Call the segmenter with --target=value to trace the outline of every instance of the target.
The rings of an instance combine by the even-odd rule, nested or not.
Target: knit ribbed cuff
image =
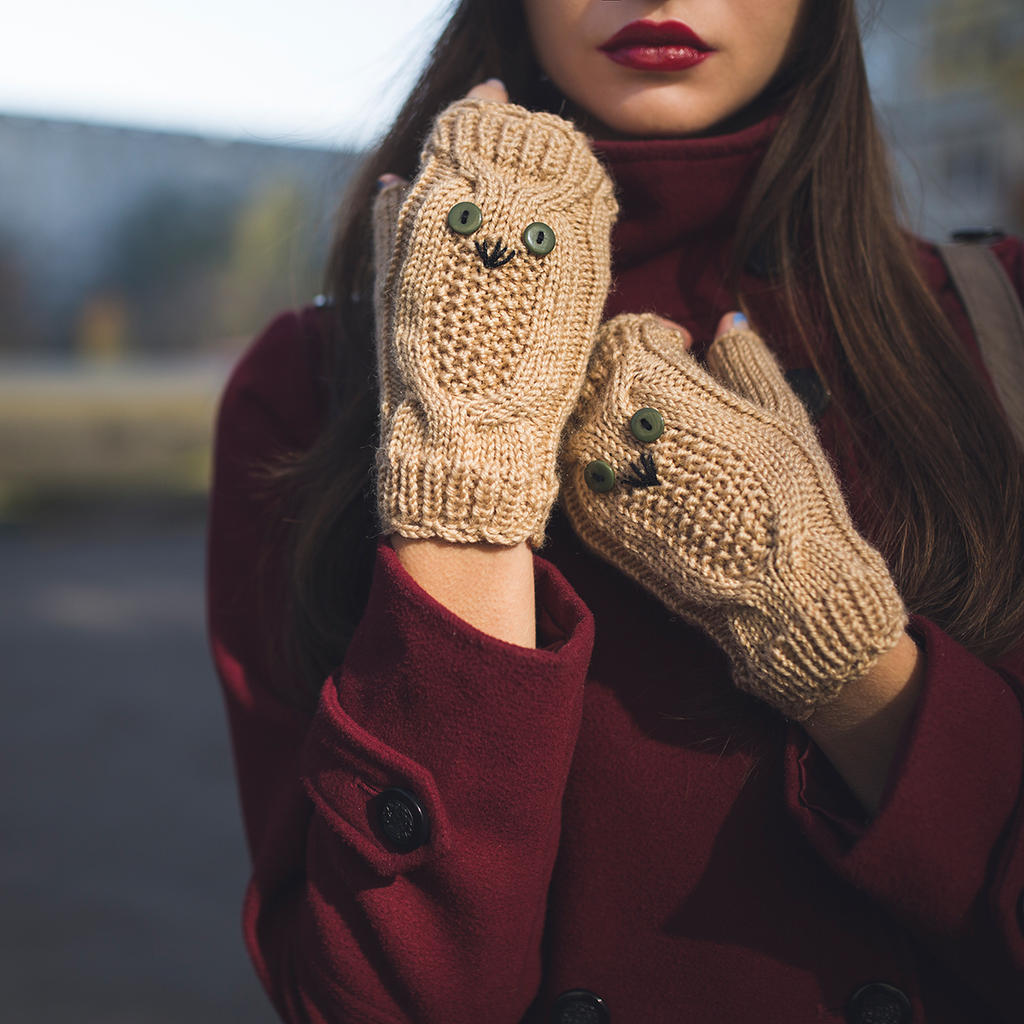
[[[382,447],[377,456],[377,491],[379,516],[382,534],[396,533],[409,538],[437,537],[451,542],[514,545],[528,539],[535,550],[543,545],[545,527],[559,488],[554,468],[542,470],[513,463],[476,465],[451,450],[441,447],[423,452],[390,452]]]
[[[864,676],[881,656],[895,646],[909,622],[907,612],[881,556],[860,538],[852,558],[831,566],[803,564],[798,571],[776,580],[766,588],[766,605],[762,611],[747,608],[732,618],[733,645],[738,644],[744,654],[734,665],[738,685],[759,695],[794,721],[806,720],[821,706],[834,700],[845,685]]]
[[[462,173],[508,175],[519,181],[551,182],[560,193],[585,198],[604,197],[614,213],[617,209],[610,180],[590,148],[587,138],[568,121],[550,113],[530,111],[521,106],[472,98],[454,103],[439,115],[421,157],[423,162],[434,158]]]

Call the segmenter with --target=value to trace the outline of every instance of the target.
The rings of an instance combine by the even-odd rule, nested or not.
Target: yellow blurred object
[[[116,362],[124,356],[126,348],[127,316],[124,301],[115,295],[101,294],[90,297],[82,307],[79,314],[76,335],[76,349],[79,355],[89,362],[104,363]]]

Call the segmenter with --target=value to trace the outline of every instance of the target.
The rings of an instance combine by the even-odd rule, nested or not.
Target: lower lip
[[[621,65],[642,71],[674,71],[687,69],[703,62],[713,51],[703,51],[684,46],[629,46],[603,51],[609,59]]]

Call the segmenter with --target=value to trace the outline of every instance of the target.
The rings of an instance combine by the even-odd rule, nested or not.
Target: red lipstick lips
[[[638,70],[663,72],[682,70],[700,63],[714,52],[695,32],[682,22],[672,20],[660,22],[641,20],[628,24],[598,48],[616,63]]]

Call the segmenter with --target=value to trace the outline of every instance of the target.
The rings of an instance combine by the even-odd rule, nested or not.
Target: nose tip
[[[495,240],[486,239],[482,242],[478,241],[474,242],[477,253],[486,268],[492,269],[500,267],[508,263],[515,255],[515,249],[506,248],[500,237]],[[489,243],[491,247],[487,248]]]

